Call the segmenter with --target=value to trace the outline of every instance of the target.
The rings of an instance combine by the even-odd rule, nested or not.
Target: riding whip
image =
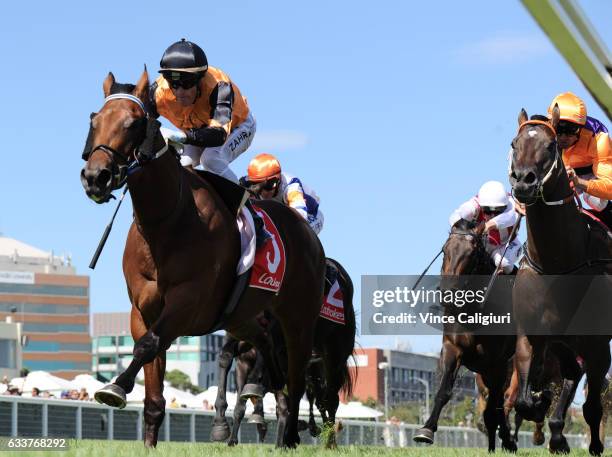
[[[502,254],[499,267],[497,267],[491,277],[487,286],[487,289],[484,296],[481,307],[482,308],[486,302],[491,290],[493,284],[495,280],[498,275],[501,268],[501,263],[505,257],[509,245],[514,238],[514,236],[520,224],[523,215],[519,213],[518,219],[509,237]]]
[[[415,290],[418,285],[429,269],[432,265],[437,259],[443,251],[444,250],[440,250],[439,252],[429,264],[423,272],[419,277],[415,283],[412,288],[412,290]]]
[[[115,218],[128,189],[126,184],[119,199],[119,200],[110,222],[105,229],[101,239],[95,252],[89,265],[89,269],[95,269],[98,259],[104,247],[111,230]]]

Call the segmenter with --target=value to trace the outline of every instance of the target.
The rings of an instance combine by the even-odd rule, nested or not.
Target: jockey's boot
[[[271,239],[271,235],[266,231],[263,219],[259,216],[253,207],[249,199],[246,199],[245,205],[251,213],[253,220],[255,229],[256,243],[256,249],[258,249],[265,244],[268,239]]]
[[[337,281],[338,271],[334,264],[328,260],[326,261],[325,280],[325,293],[327,294],[332,286]]]

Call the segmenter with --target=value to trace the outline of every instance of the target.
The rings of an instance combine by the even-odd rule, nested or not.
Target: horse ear
[[[145,101],[148,96],[149,86],[149,81],[148,72],[145,64],[144,70],[132,94],[141,99]]]
[[[523,124],[524,122],[528,121],[528,115],[524,108],[522,108],[519,114],[518,118],[518,122],[519,126]]]
[[[115,82],[115,80],[114,76],[112,72],[109,72],[108,76],[106,78],[103,83],[103,86],[104,96],[107,97],[111,94],[110,93],[111,88]]]
[[[556,130],[560,119],[560,110],[558,104],[555,104],[555,105],[552,111],[551,123],[554,129]]]

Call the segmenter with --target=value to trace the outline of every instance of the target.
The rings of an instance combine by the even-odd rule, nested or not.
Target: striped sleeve
[[[308,215],[306,201],[303,187],[301,181],[297,178],[293,178],[287,185],[285,192],[285,199],[288,205],[297,211],[303,218],[307,220]]]

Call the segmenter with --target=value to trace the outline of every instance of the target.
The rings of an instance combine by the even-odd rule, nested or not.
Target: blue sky
[[[129,310],[120,258],[132,211],[125,205],[94,273],[86,267],[115,205],[98,206],[86,198],[79,180],[80,156],[88,128],[89,113],[101,107],[101,83],[109,70],[120,82],[135,82],[146,63],[153,76],[166,46],[183,37],[201,44],[211,64],[227,72],[245,95],[259,124],[253,147],[231,165],[236,174],[243,174],[249,159],[263,150],[277,154],[286,170],[297,175],[320,195],[326,223],[321,236],[327,254],[343,262],[358,286],[361,274],[419,274],[446,238],[449,211],[474,194],[483,182],[494,178],[506,183],[506,156],[520,108],[542,113],[555,94],[570,90],[585,98],[590,114],[608,122],[574,74],[518,1],[428,2],[320,2],[198,2],[186,0],[178,3],[84,2],[41,3],[11,2],[3,6],[4,25],[0,30],[0,54],[2,58],[0,132],[2,143],[0,174],[0,232],[46,250],[71,254],[79,274],[90,274],[92,312]],[[612,1],[582,1],[582,5],[605,42],[611,43],[612,33],[607,18],[612,17]],[[417,351],[439,351],[439,337],[360,337],[361,345],[393,346],[398,341],[408,342]]]

